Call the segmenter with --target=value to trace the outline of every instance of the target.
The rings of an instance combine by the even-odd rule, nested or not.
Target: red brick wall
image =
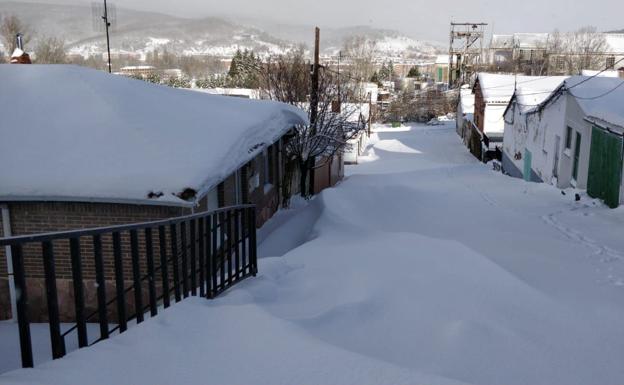
[[[151,221],[189,214],[190,209],[161,206],[93,203],[59,202],[20,202],[8,204],[10,212],[12,235],[21,235],[126,224]],[[24,247],[24,266],[26,275],[31,321],[47,321],[47,307],[45,299],[45,286],[43,262],[40,244],[31,244]],[[71,264],[67,241],[53,241],[60,312],[63,320],[69,321],[73,319],[73,298]],[[82,264],[86,298],[88,311],[95,309],[96,303],[95,272],[92,242],[92,238],[86,237],[81,239]],[[9,300],[5,250],[1,248],[0,255],[2,270],[0,270],[0,319],[10,318],[10,312],[5,305]],[[108,290],[111,296],[114,291],[114,279],[111,236],[102,236],[105,274]],[[128,234],[122,234],[124,267],[125,280],[131,280],[132,272]],[[142,252],[140,262],[142,272],[146,272],[145,259]],[[140,249],[144,251],[144,235],[139,233]],[[158,248],[155,246],[155,258],[159,258]],[[158,244],[154,238],[154,245]]]

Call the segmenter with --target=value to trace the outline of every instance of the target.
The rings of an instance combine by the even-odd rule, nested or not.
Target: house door
[[[619,206],[623,158],[623,138],[593,126],[591,144],[587,191],[591,197],[601,199],[611,208],[615,208]]]
[[[532,160],[532,153],[527,149],[525,149],[524,160],[524,168],[523,172],[524,180],[527,181],[531,181],[531,174],[532,164],[531,166]]]
[[[560,141],[560,136],[555,136],[555,145],[554,160],[552,174],[553,178],[558,178],[559,161]]]

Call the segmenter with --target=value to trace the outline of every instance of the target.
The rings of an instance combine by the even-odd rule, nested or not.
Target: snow
[[[547,90],[556,88],[567,77],[553,76],[534,76],[514,75],[483,73],[478,73],[478,80],[486,103],[508,104],[516,89],[521,87],[527,89],[540,91],[545,89]]]
[[[615,78],[619,77],[619,72],[616,70],[604,70],[600,71],[596,70],[582,70],[582,76],[593,76],[608,77]]]
[[[306,122],[306,114],[299,109],[275,102],[245,100],[176,89],[74,66],[56,65],[7,66],[0,66],[0,115],[4,116],[0,129],[0,200],[27,199],[126,201],[148,203],[187,204],[173,195],[192,187],[201,196],[285,133],[294,125]],[[158,200],[147,200],[149,192],[165,194]]]
[[[607,44],[608,52],[622,55],[624,52],[624,34],[621,33],[617,34],[605,33],[605,39]]]
[[[469,87],[462,87],[460,91],[460,95],[461,111],[466,114],[474,114],[475,97],[472,91]]]
[[[190,298],[122,335],[30,370],[18,370],[0,376],[2,384],[132,384],[141,383],[212,384],[418,384],[616,384],[624,378],[623,285],[624,270],[623,209],[611,210],[584,195],[580,202],[552,187],[506,177],[471,157],[449,123],[445,126],[376,127],[366,161],[346,169],[347,179],[308,202],[297,201],[294,209],[282,211],[263,228],[258,277],[243,282],[215,301]]]
[[[574,96],[585,113],[588,117],[597,118],[604,121],[624,128],[624,79],[604,77],[594,77],[594,78],[579,76],[575,76],[566,81],[566,85],[569,89],[569,93]]]

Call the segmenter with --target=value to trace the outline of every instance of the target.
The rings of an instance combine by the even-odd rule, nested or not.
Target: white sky
[[[488,22],[495,33],[528,31],[533,32],[548,32],[554,29],[571,30],[588,25],[596,26],[600,30],[624,29],[624,3],[620,0],[596,0],[592,1],[564,0],[530,0],[516,1],[500,0],[496,1],[484,0],[399,0],[389,1],[367,0],[111,0],[119,7],[166,13],[184,17],[227,16],[239,15],[248,17],[272,19],[276,22],[334,27],[360,25],[369,25],[374,27],[397,29],[417,38],[429,39],[446,42],[449,21]],[[83,3],[90,6],[91,0],[42,0],[53,3]]]

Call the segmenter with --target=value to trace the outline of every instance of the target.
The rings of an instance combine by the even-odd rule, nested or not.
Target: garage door
[[[602,199],[609,207],[614,208],[619,207],[620,190],[622,174],[623,154],[623,142],[622,137],[608,132],[597,127],[593,126],[587,189],[589,195],[594,198]]]

